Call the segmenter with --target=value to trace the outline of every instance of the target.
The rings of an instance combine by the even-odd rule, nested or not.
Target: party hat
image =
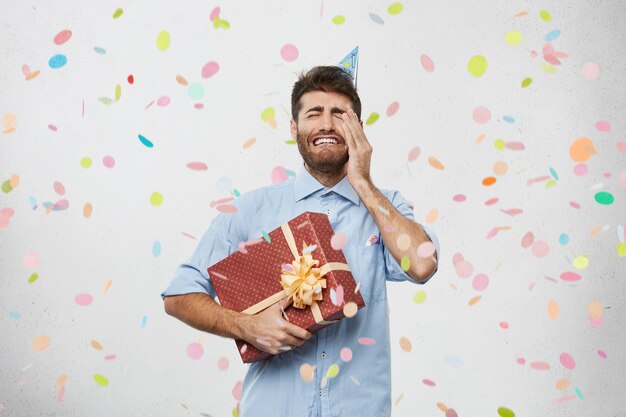
[[[358,61],[358,51],[359,47],[357,46],[347,55],[341,60],[337,66],[341,68],[345,71],[353,78],[354,85],[356,89],[357,83]]]

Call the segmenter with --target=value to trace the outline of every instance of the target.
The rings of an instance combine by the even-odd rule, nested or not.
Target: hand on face
[[[354,188],[359,183],[365,181],[370,181],[370,167],[372,151],[372,147],[364,133],[362,125],[354,111],[349,106],[342,115],[342,119],[343,123],[339,124],[339,128],[348,148],[348,153],[349,157],[347,171],[348,179]]]

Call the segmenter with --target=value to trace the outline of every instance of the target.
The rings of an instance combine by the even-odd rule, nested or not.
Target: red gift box
[[[286,297],[293,297],[293,303],[285,311],[287,318],[291,323],[314,333],[335,321],[344,318],[344,306],[351,301],[360,309],[365,305],[341,250],[332,249],[331,241],[334,232],[326,214],[306,212],[270,232],[267,236],[241,245],[239,250],[207,269],[220,303],[223,307],[248,314],[255,314]],[[236,340],[243,362],[248,363],[266,359],[273,355],[261,351],[241,340]],[[331,289],[337,294],[343,293],[343,300],[331,300]]]

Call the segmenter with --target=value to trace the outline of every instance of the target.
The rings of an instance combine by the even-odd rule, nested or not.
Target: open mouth
[[[315,145],[313,146],[326,145],[330,145],[330,144],[334,145],[338,144],[338,142],[335,138],[329,137],[322,137],[315,139],[313,143]]]

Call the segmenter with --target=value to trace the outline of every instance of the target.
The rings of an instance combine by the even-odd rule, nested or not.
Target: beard
[[[298,149],[306,165],[315,171],[325,173],[335,173],[341,171],[348,161],[349,157],[347,148],[341,152],[333,151],[328,149],[318,153],[311,152],[308,147],[307,138],[309,136],[308,132],[302,132],[298,130],[297,135],[297,141]],[[320,134],[329,133],[327,132],[320,132]]]

